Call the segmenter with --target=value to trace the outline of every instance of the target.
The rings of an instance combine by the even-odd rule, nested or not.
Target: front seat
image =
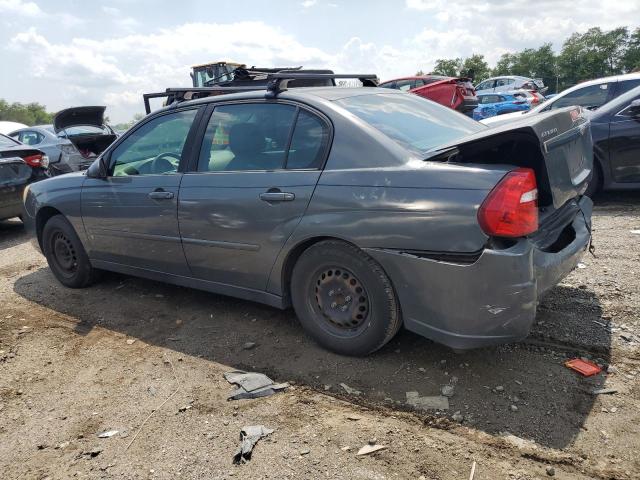
[[[270,167],[265,164],[266,159],[264,154],[265,144],[265,138],[262,129],[259,125],[251,123],[240,123],[232,126],[229,132],[228,141],[229,149],[233,152],[234,157],[227,166],[226,170],[244,170],[267,169]]]

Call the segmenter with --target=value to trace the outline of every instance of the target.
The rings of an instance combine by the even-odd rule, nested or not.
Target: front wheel
[[[81,242],[69,221],[63,215],[55,215],[48,220],[43,229],[42,238],[43,250],[50,268],[56,278],[64,285],[71,288],[82,288],[91,284],[97,275],[92,266]]]
[[[321,241],[303,252],[293,270],[291,282],[292,303],[303,328],[320,344],[326,348],[340,354],[360,356],[374,352],[391,340],[401,326],[401,315],[394,291],[389,279],[378,263],[361,250],[347,243],[338,241]]]

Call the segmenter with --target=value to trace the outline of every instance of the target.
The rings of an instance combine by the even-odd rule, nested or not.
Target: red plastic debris
[[[575,358],[565,362],[565,366],[578,372],[584,376],[592,376],[597,374],[601,372],[602,368],[592,362],[583,360],[579,358]]]

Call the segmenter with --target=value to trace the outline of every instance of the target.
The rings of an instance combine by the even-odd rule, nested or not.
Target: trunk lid
[[[427,160],[445,160],[452,163],[501,164],[519,167],[531,168],[535,171],[539,194],[539,206],[547,212],[559,209],[570,200],[583,194],[587,187],[593,166],[593,152],[590,126],[588,118],[580,107],[568,107],[537,115],[525,116],[520,120],[481,131],[439,148]]]
[[[85,106],[81,107],[75,107],[62,110],[57,113],[53,120],[53,126],[56,133],[59,133],[65,129],[74,126],[94,126],[99,128],[104,126],[104,113],[107,107],[103,106]]]

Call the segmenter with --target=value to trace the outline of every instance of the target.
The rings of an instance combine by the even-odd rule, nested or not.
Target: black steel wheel
[[[42,232],[41,244],[51,270],[55,276],[63,285],[73,288],[81,288],[87,286],[95,280],[97,272],[93,268],[79,238],[69,221],[63,215],[55,215],[46,222]]]
[[[305,250],[294,267],[291,280],[291,297],[297,315],[306,331],[321,345],[338,353],[350,355],[366,355],[380,348],[394,336],[401,324],[400,312],[390,280],[377,262],[353,245],[338,241],[322,241]]]

